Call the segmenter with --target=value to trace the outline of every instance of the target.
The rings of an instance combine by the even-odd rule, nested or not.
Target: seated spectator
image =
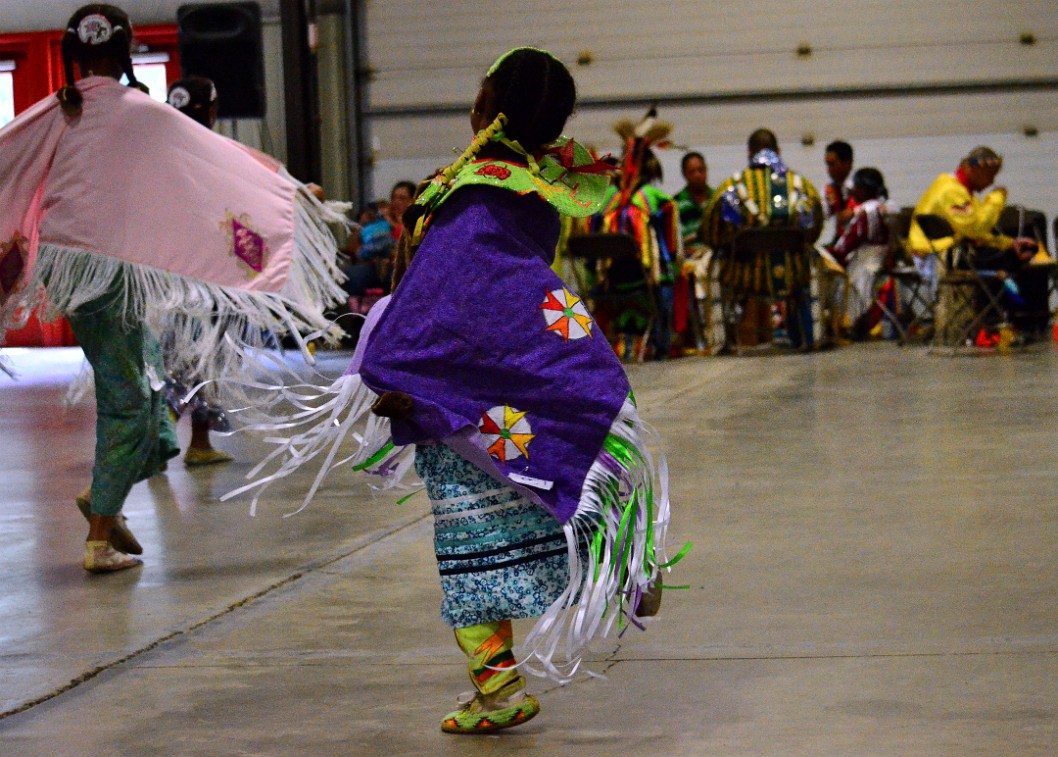
[[[1010,316],[1015,326],[1025,332],[1033,333],[1040,330],[1039,313],[1046,313],[1047,286],[1043,276],[1037,272],[1023,270],[1038,248],[1037,241],[1025,238],[1012,238],[994,231],[1006,202],[1007,193],[1005,187],[997,187],[980,199],[977,194],[992,185],[1002,166],[1002,158],[991,149],[983,146],[974,149],[964,158],[954,174],[940,174],[915,206],[915,215],[932,214],[943,217],[952,227],[955,236],[931,241],[926,237],[917,221],[913,219],[908,240],[909,249],[917,256],[926,257],[935,252],[941,256],[940,265],[949,266],[946,253],[956,246],[966,249],[967,257],[960,260],[952,258],[951,265],[1001,271],[1015,274],[1014,279],[1021,294],[1008,299],[1008,303],[1034,315],[1028,317],[1011,312]]]
[[[684,277],[689,279],[685,288],[681,285],[675,290],[674,307],[679,311],[686,311],[696,337],[686,339],[685,352],[691,354],[701,351],[705,346],[701,331],[697,302],[706,298],[705,286],[708,280],[708,272],[712,251],[700,238],[700,225],[705,208],[714,193],[708,182],[708,166],[702,153],[692,151],[685,154],[681,162],[681,171],[686,184],[673,198],[677,206],[684,251]]]
[[[390,292],[397,243],[403,231],[402,216],[413,201],[416,189],[411,181],[399,181],[392,187],[388,202],[383,200],[365,206],[360,212],[358,219],[361,229],[350,238],[351,250],[348,246],[346,251],[352,259],[351,265],[344,269],[348,280],[343,285],[349,296],[362,297],[370,291],[373,297],[378,290],[386,293]]]
[[[673,198],[678,208],[681,233],[685,251],[703,244],[699,235],[699,228],[705,208],[712,196],[713,190],[708,184],[708,169],[704,156],[698,152],[688,152],[681,161],[681,171],[686,184]]]
[[[830,181],[825,187],[824,196],[826,218],[835,218],[835,232],[831,245],[836,242],[851,219],[857,202],[852,194],[852,183],[851,177],[853,162],[853,148],[845,141],[838,140],[826,145],[824,159]]]
[[[361,210],[358,221],[361,228],[350,234],[345,251],[351,261],[343,270],[347,278],[342,286],[351,297],[362,297],[370,290],[386,290],[387,286],[384,276],[393,256],[395,245],[390,224],[381,217],[375,205],[370,205]]]
[[[718,186],[704,213],[701,230],[703,241],[721,256],[721,281],[758,280],[748,272],[742,270],[729,256],[735,235],[739,230],[756,227],[798,228],[804,232],[806,246],[803,257],[790,257],[784,275],[791,283],[791,294],[786,304],[786,329],[793,347],[810,347],[814,345],[809,287],[810,283],[812,246],[822,231],[823,207],[817,191],[809,181],[787,167],[782,160],[775,134],[767,129],[757,129],[748,139],[748,167]],[[767,288],[754,290],[749,288],[744,306],[744,332],[762,342],[771,341],[772,317]]]
[[[412,181],[403,180],[395,183],[391,189],[389,202],[382,211],[381,215],[390,227],[392,236],[395,242],[399,239],[403,230],[403,216],[414,200],[416,192],[416,186]]]
[[[853,324],[853,336],[862,339],[874,324],[868,321],[873,302],[875,278],[884,265],[889,251],[889,232],[886,215],[898,212],[898,208],[889,201],[883,175],[876,168],[864,168],[856,171],[852,179],[851,197],[856,204],[852,217],[832,249],[833,256],[845,266],[849,285],[846,308],[846,315]]]

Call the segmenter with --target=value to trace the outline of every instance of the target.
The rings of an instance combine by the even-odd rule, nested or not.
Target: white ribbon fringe
[[[526,638],[522,665],[530,673],[564,685],[574,679],[593,638],[607,638],[620,614],[633,612],[635,599],[657,576],[659,563],[666,563],[665,546],[670,515],[667,462],[660,452],[660,439],[654,430],[641,421],[633,403],[627,400],[611,428],[611,434],[639,452],[643,462],[614,473],[611,466],[614,461],[597,460],[590,469],[585,481],[577,513],[565,526],[571,580],[565,591],[538,620]],[[627,544],[619,543],[624,506],[634,495],[640,500],[628,525]],[[653,497],[653,536],[655,560],[650,562],[647,541],[648,526],[646,500],[649,491]],[[587,562],[582,559],[583,550],[601,530],[603,543],[598,564],[589,549]],[[617,492],[619,503],[614,504],[604,492]],[[649,450],[647,439],[659,452],[656,462]]]
[[[609,433],[637,454],[632,462],[619,463],[604,448],[586,476],[576,515],[565,525],[570,581],[562,594],[539,619],[524,641],[526,649],[520,666],[530,673],[565,685],[577,675],[592,639],[608,637],[620,616],[633,613],[636,599],[658,576],[659,565],[667,562],[665,543],[670,517],[667,465],[657,433],[640,419],[633,403],[626,400]],[[266,440],[278,446],[246,476],[252,479],[279,459],[279,467],[273,473],[222,496],[224,500],[258,488],[250,509],[253,514],[262,489],[324,455],[317,477],[297,512],[305,508],[328,473],[338,466],[363,464],[391,441],[389,421],[369,412],[378,396],[363,384],[358,375],[345,375],[326,388],[302,386],[281,390],[296,411],[274,422],[248,426],[248,430],[271,434],[302,428],[291,438],[269,436]],[[389,454],[384,489],[400,485],[413,464],[413,447],[393,449]],[[357,443],[351,454],[336,460],[341,443],[350,435]],[[589,547],[600,532],[602,543],[598,561]],[[625,510],[633,499],[637,499],[623,533],[622,526]],[[646,544],[652,526],[653,545]],[[647,506],[648,499],[653,502],[652,517]],[[651,454],[650,447],[660,450],[656,458]]]
[[[299,187],[296,197],[295,251],[283,289],[278,293],[253,291],[217,285],[158,269],[71,247],[41,244],[30,280],[0,308],[0,341],[7,329],[22,326],[37,307],[42,307],[41,320],[49,321],[117,290],[119,314],[129,323],[144,323],[164,340],[167,354],[178,357],[181,364],[166,366],[178,372],[209,378],[239,375],[250,352],[266,349],[283,333],[306,333],[310,339],[329,332],[329,322],[322,316],[325,305],[346,299],[339,284],[344,278],[336,263],[337,246],[327,222],[344,222],[341,216]]]
[[[278,460],[279,467],[268,475],[224,495],[221,499],[225,500],[258,488],[251,505],[251,514],[255,514],[257,503],[264,489],[275,481],[289,476],[302,466],[320,456],[325,455],[315,479],[299,508],[285,517],[301,512],[309,503],[328,473],[339,466],[362,464],[386,446],[391,440],[388,419],[377,417],[369,411],[378,396],[355,375],[343,375],[328,387],[317,387],[303,384],[279,389],[280,397],[294,406],[295,412],[267,422],[248,425],[244,430],[266,434],[265,440],[278,446],[246,475],[248,479],[253,479]],[[376,488],[386,489],[403,485],[403,478],[413,464],[413,447],[393,449],[386,457],[386,469],[381,472],[383,483]],[[357,443],[351,453],[337,460],[339,450],[348,436]],[[273,436],[279,432],[288,432],[293,429],[305,429],[293,436]],[[354,430],[362,421],[363,429]]]

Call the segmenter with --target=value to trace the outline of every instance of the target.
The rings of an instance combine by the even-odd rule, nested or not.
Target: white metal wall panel
[[[1014,2],[960,0],[850,0],[839,5],[818,0],[765,0],[741,4],[679,0],[674,2],[586,0],[575,4],[557,0],[498,0],[469,9],[465,3],[422,3],[411,0],[372,0],[367,4],[369,61],[375,74],[370,103],[375,108],[465,103],[489,63],[500,52],[520,44],[544,45],[572,65],[581,51],[591,51],[593,64],[575,69],[583,98],[608,97],[630,94],[667,94],[903,84],[1055,76],[1058,70],[1058,5],[1052,0]],[[795,52],[803,43],[811,46],[814,54],[802,60]],[[1034,34],[1038,43],[1027,47],[1018,41],[1022,33]]]
[[[631,98],[662,99],[661,116],[675,125],[675,142],[703,148],[712,164],[715,182],[744,163],[745,137],[759,125],[775,129],[791,163],[822,183],[822,147],[833,138],[846,138],[859,150],[858,165],[874,164],[886,174],[897,203],[912,204],[938,172],[952,170],[962,155],[977,143],[990,144],[1008,157],[1002,179],[1011,189],[1011,201],[1039,207],[1052,216],[1058,207],[1054,178],[1058,125],[1058,1],[1030,0],[1014,3],[993,0],[849,0],[841,4],[811,0],[765,0],[743,3],[581,0],[496,1],[470,7],[463,3],[422,3],[411,0],[367,0],[367,54],[373,74],[368,104],[375,161],[375,194],[382,197],[395,179],[416,178],[452,160],[453,148],[464,148],[470,136],[467,112],[486,68],[500,52],[523,43],[549,48],[568,63],[577,81],[582,107],[567,128],[571,134],[605,151],[620,149],[610,127],[617,118],[641,116],[645,106],[606,102]],[[678,150],[662,156],[670,170],[666,188],[678,189]],[[581,67],[574,62],[583,51],[592,54],[592,64]],[[796,50],[805,44],[813,49],[809,57],[798,57]],[[712,98],[708,102],[663,102],[697,97]],[[1034,35],[1034,45],[1020,44],[1022,34]],[[1040,134],[1031,138],[1023,134],[1029,126]],[[1013,85],[1036,81],[1037,87]]]
[[[742,144],[751,131],[762,126],[770,128],[787,144],[801,141],[802,135],[812,135],[816,141],[829,141],[835,134],[850,139],[971,134],[978,133],[1021,133],[1027,125],[1039,131],[1058,131],[1057,96],[1048,92],[1018,92],[1012,93],[826,100],[822,101],[766,102],[713,105],[676,105],[659,107],[659,117],[674,124],[672,139],[678,144]],[[468,109],[459,115],[386,117],[374,119],[373,132],[377,160],[448,156],[454,148],[465,148],[471,136]],[[640,118],[645,109],[624,107],[603,109],[583,108],[568,122],[567,131],[581,141],[605,150],[620,149],[611,125],[620,118]]]

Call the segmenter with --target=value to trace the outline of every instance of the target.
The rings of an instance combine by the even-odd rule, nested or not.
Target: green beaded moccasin
[[[487,695],[478,692],[463,703],[460,709],[449,714],[442,720],[441,728],[445,733],[466,734],[485,734],[520,725],[535,717],[540,711],[539,701],[534,697],[524,692],[524,679],[520,678],[508,684],[495,693]]]

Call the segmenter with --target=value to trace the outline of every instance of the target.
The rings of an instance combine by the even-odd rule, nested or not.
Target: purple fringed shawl
[[[359,371],[365,384],[375,392],[400,391],[415,399],[412,418],[391,423],[396,445],[446,441],[471,461],[542,503],[564,524],[577,512],[586,476],[629,393],[629,382],[609,343],[586,318],[587,312],[550,267],[559,233],[558,213],[538,197],[485,186],[460,187],[438,210],[408,270],[370,336]]]

